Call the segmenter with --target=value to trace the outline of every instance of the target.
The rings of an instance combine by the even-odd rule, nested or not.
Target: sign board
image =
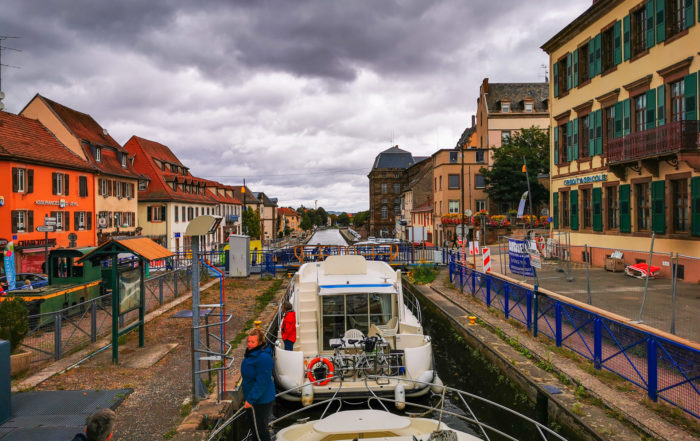
[[[37,232],[51,232],[55,231],[55,227],[51,225],[40,225],[42,226],[37,226],[36,229]]]
[[[174,235],[175,238],[179,238],[181,237],[181,233],[177,232],[175,232]]]
[[[530,277],[534,277],[535,273],[530,261],[530,256],[528,252],[527,246],[524,240],[513,239],[509,239],[509,268],[513,274],[515,274]]]
[[[529,254],[530,262],[530,263],[532,267],[537,269],[541,269],[542,267],[541,259],[539,254],[531,253]]]
[[[57,222],[54,220],[45,220],[44,223],[44,225],[49,226],[56,226]]]
[[[56,217],[50,217],[46,216],[44,219],[45,223],[50,222],[56,223],[57,219]]]

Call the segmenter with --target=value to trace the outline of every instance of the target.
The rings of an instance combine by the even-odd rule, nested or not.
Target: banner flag
[[[7,291],[16,289],[16,279],[15,266],[14,245],[13,241],[7,242],[4,252],[4,264],[6,279],[8,287]]]
[[[518,218],[522,217],[524,213],[525,205],[527,199],[528,191],[525,191],[521,197],[519,204],[517,215]]]

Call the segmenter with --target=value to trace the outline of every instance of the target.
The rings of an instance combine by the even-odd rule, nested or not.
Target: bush
[[[23,300],[15,298],[11,298],[4,301],[0,302],[0,339],[9,340],[12,353],[18,352],[19,346],[28,332],[28,310],[24,304]]]
[[[416,282],[424,284],[431,283],[435,278],[438,272],[436,268],[433,264],[422,263],[413,268],[413,276]]]

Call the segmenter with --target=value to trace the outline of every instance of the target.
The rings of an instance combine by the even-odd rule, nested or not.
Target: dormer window
[[[123,153],[121,155],[121,166],[124,168],[128,167],[127,166],[127,155]]]
[[[502,101],[501,106],[501,112],[504,113],[509,113],[511,109],[511,105],[510,101]]]
[[[525,101],[524,104],[524,111],[527,113],[532,113],[534,109],[534,102],[532,101]]]
[[[96,162],[101,162],[101,147],[96,147],[95,152],[95,158]]]
[[[138,184],[138,187],[139,191],[144,191],[147,189],[148,185],[148,181],[146,180],[140,180]]]

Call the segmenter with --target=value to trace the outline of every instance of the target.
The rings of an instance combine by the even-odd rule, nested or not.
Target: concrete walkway
[[[493,338],[494,334],[486,328],[499,329],[505,334],[505,338],[517,342],[531,354],[536,361],[551,363],[553,376],[541,368],[539,373],[532,373],[527,359],[516,360],[511,353],[505,359],[512,360],[511,367],[529,376],[535,384],[544,385],[554,383],[561,389],[570,393],[549,397],[554,400],[570,400],[572,394],[576,399],[569,406],[577,406],[583,420],[601,434],[601,439],[640,439],[638,434],[630,438],[629,426],[617,426],[611,421],[606,421],[602,419],[606,412],[601,412],[600,408],[583,400],[578,400],[582,394],[577,392],[573,385],[580,384],[588,395],[601,402],[615,414],[619,415],[631,425],[647,435],[657,439],[680,440],[696,439],[696,434],[690,434],[677,425],[668,422],[642,404],[645,394],[642,390],[608,375],[593,375],[584,370],[574,359],[563,356],[561,351],[554,352],[527,332],[505,320],[502,315],[491,314],[484,304],[446,285],[448,274],[447,270],[443,270],[431,285],[415,286],[422,294],[452,316],[455,320],[467,326],[467,315],[476,315],[486,324],[467,328],[475,337],[481,340]],[[494,351],[502,351],[504,346],[513,349],[497,337],[492,346]],[[568,378],[570,385],[564,384],[560,378]]]

